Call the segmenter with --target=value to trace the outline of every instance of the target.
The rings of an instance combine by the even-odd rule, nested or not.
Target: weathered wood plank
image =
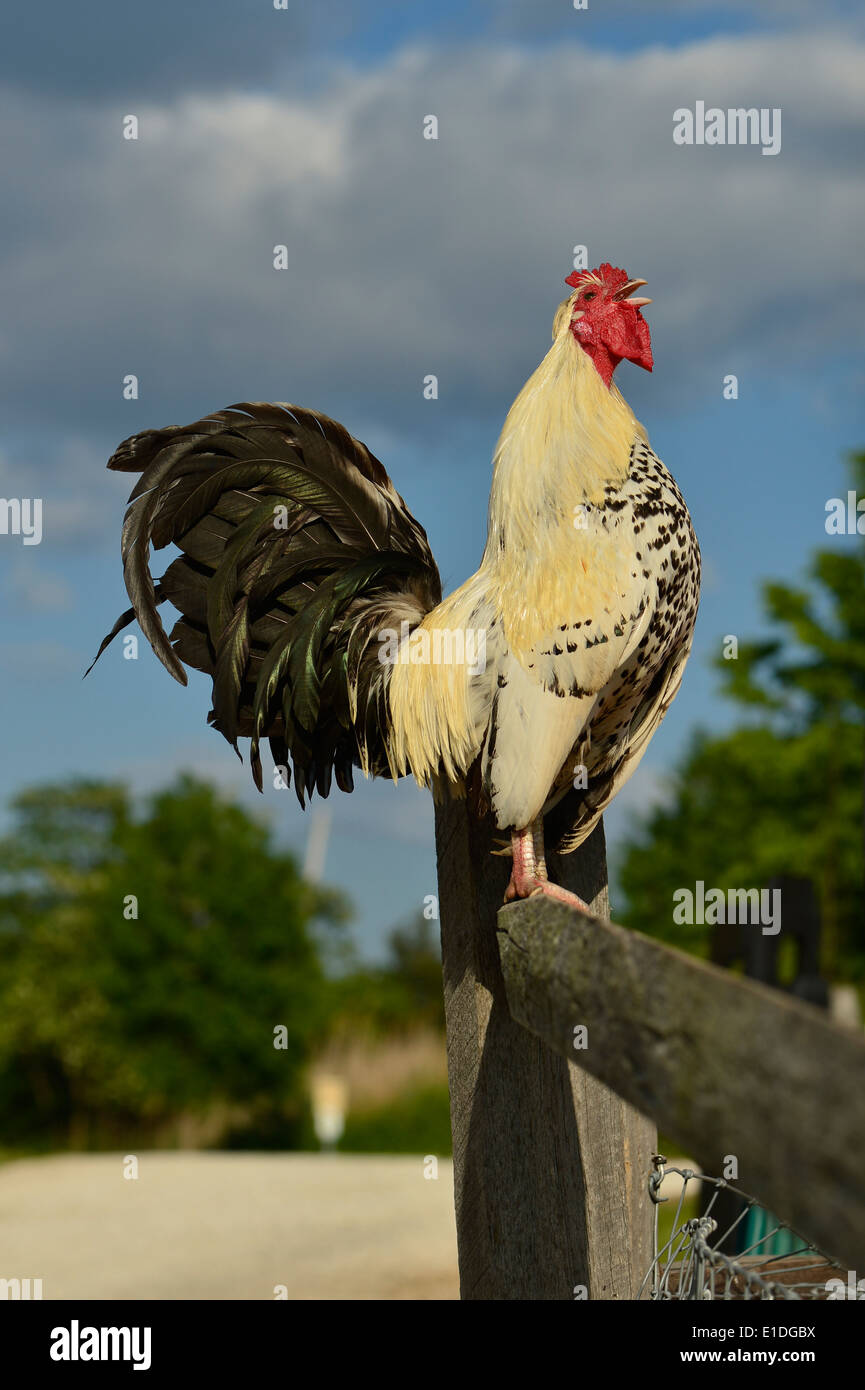
[[[559,904],[531,900],[500,910],[498,940],[511,1016],[561,1056],[571,1056],[575,1025],[585,1025],[589,1033],[581,1064],[648,1116],[689,1154],[714,1155],[719,1170],[727,1154],[738,1158],[738,1184],[831,1253],[865,1270],[865,1038],[830,1023],[817,1009],[767,987],[733,975],[609,922],[586,918]]]
[[[634,1299],[651,1258],[651,1221],[646,1179],[656,1141],[655,1127],[582,1069],[556,1055],[512,1020],[507,1004],[496,942],[496,913],[501,904],[511,861],[491,855],[492,827],[467,814],[464,802],[451,802],[436,809],[439,891],[454,1156],[455,1194],[462,1298],[467,1299],[573,1299],[579,1285],[594,1299]],[[550,867],[553,876],[593,903],[596,912],[608,912],[603,832],[601,828],[583,850]]]

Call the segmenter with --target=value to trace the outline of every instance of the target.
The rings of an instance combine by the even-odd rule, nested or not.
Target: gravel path
[[[425,1179],[421,1157],[177,1152],[141,1153],[137,1180],[124,1179],[121,1155],[68,1155],[0,1164],[0,1278],[42,1279],[44,1299],[273,1299],[275,1286],[285,1285],[289,1299],[456,1299],[458,1294],[451,1162],[439,1160],[437,1181]]]

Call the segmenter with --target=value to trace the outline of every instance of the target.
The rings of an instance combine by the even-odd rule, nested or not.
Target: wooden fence
[[[591,1299],[634,1299],[651,1261],[651,1210],[647,1182],[658,1127],[690,1157],[722,1167],[728,1155],[738,1159],[738,1182],[781,1218],[865,1277],[865,1041],[860,1034],[834,1025],[816,1008],[609,923],[603,827],[574,856],[548,859],[552,876],[581,895],[597,915],[586,917],[546,898],[501,907],[510,861],[491,855],[491,827],[468,814],[464,802],[437,807],[436,825],[461,1295],[465,1299],[572,1299],[581,1287]]]

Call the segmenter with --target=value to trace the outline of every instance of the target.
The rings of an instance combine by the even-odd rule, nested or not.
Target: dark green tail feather
[[[103,642],[97,657],[134,616],[170,674],[185,683],[184,662],[213,676],[213,699],[208,721],[236,748],[238,737],[251,737],[250,762],[257,787],[264,786],[259,741],[266,736],[276,765],[285,767],[302,805],[314,788],[326,797],[333,775],[341,790],[353,789],[352,767],[363,765],[362,748],[373,774],[388,772],[387,669],[378,662],[376,634],[384,626],[416,625],[441,599],[440,579],[423,529],[412,517],[379,461],[334,420],[294,406],[242,403],[188,426],[148,431],[123,441],[108,464],[111,469],[142,473],[130,497],[123,534],[124,575],[132,605]],[[155,585],[149,569],[149,553],[173,542],[182,552]],[[157,609],[167,598],[182,614],[168,637]],[[268,525],[268,514],[279,506],[284,526]],[[357,687],[356,713],[352,716],[350,681]]]

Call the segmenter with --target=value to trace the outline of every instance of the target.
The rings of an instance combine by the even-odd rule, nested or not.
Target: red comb
[[[591,271],[575,271],[565,279],[565,284],[577,289],[583,282],[591,277],[600,280],[608,289],[615,290],[628,283],[629,278],[626,271],[612,267],[609,263],[604,263],[596,269]]]

